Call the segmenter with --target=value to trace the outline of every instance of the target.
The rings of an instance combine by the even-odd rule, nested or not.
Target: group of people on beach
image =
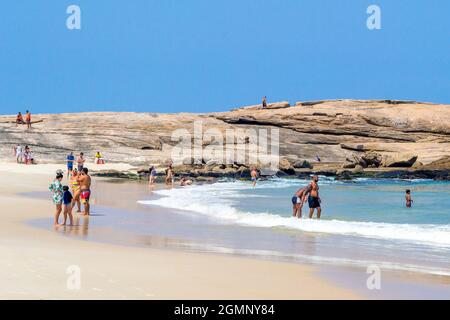
[[[27,129],[31,129],[31,114],[29,110],[26,110],[25,119],[24,118],[21,112],[18,112],[18,113],[16,117],[16,126],[18,126],[20,124],[25,124],[27,125]]]
[[[34,157],[34,156],[29,146],[16,145],[13,149],[13,154],[15,158],[17,163],[22,164],[34,164],[36,163]]]
[[[173,169],[173,164],[171,163],[170,162],[165,170],[165,177],[164,181],[167,186],[173,187],[175,182],[175,175]],[[152,165],[149,169],[149,175],[148,173],[149,179],[149,186],[151,187],[155,184],[157,175],[156,167]],[[179,179],[180,186],[189,186],[193,184],[193,181],[184,176]]]
[[[67,155],[67,177],[69,186],[62,183],[64,176],[62,169],[57,171],[54,181],[50,184],[49,189],[52,194],[53,203],[56,207],[54,219],[54,226],[67,226],[67,219],[69,219],[69,226],[73,226],[73,208],[77,207],[77,213],[88,216],[90,215],[90,208],[91,186],[92,181],[89,172],[88,168],[85,167],[86,160],[82,151],[76,159],[72,151]],[[63,213],[63,221],[61,225],[59,222],[60,214]],[[81,209],[81,204],[83,204],[84,210],[82,213]],[[101,156],[100,152],[96,153]],[[97,159],[95,163],[99,163]]]
[[[90,204],[89,202],[91,194],[91,179],[88,168],[84,167],[79,172],[77,168],[73,169],[69,176],[70,176],[69,181],[71,188],[67,185],[63,185],[62,181],[64,177],[63,171],[59,169],[56,173],[56,177],[49,187],[49,190],[52,194],[53,203],[56,207],[54,219],[54,226],[66,226],[67,222],[67,218],[69,218],[69,226],[73,226],[73,216],[72,211],[76,204],[78,211],[77,212],[83,215],[90,216]],[[63,223],[59,224],[59,217],[63,211]],[[84,212],[81,211],[81,202],[84,207]]]

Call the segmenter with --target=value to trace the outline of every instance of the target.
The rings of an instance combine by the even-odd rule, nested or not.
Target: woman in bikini
[[[77,211],[78,213],[81,212],[81,208],[80,195],[81,194],[80,185],[77,179],[78,177],[78,172],[77,168],[74,168],[70,180],[70,185],[71,183],[73,197],[72,202],[72,209],[74,206],[76,202],[77,206]]]

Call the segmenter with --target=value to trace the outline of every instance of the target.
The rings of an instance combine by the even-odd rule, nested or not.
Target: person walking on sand
[[[28,109],[26,112],[25,119],[25,121],[27,125],[27,129],[31,129],[31,114]]]
[[[75,156],[74,158],[73,152],[69,152],[71,153],[67,156],[67,170],[68,170],[67,174],[67,178],[68,178],[72,175],[73,167],[75,160]]]
[[[267,107],[267,98],[265,95],[262,100],[262,109],[266,109]]]
[[[308,199],[309,209],[310,207],[309,214],[309,218],[313,218],[314,210],[318,209],[317,210],[317,219],[320,219],[321,215],[321,200],[319,194],[319,188],[318,184],[319,178],[316,174],[312,178],[312,180],[309,185],[310,189],[310,193]]]
[[[155,167],[153,166],[151,166],[149,170],[149,186],[153,186],[154,185],[157,173]]]
[[[257,182],[258,173],[256,167],[252,167],[251,172],[250,171],[251,176],[252,186],[255,187]]]
[[[53,192],[52,193],[52,196],[53,202],[56,207],[56,209],[54,219],[54,226],[59,226],[59,217],[61,213],[62,209],[63,195],[63,186],[61,182],[63,178],[63,176],[62,172],[58,171],[57,171],[55,180],[53,181],[49,187],[49,191]]]
[[[80,185],[80,194],[81,202],[83,203],[84,207],[84,215],[89,216],[90,214],[90,206],[89,202],[91,194],[91,178],[88,174],[88,168],[83,168],[83,169],[78,176],[78,181]]]
[[[81,152],[78,157],[77,160],[77,168],[79,173],[81,173],[83,169],[85,161],[84,154],[85,153]]]
[[[413,201],[411,195],[411,190],[409,189],[406,190],[405,198],[406,202],[406,206],[407,208],[411,208],[412,206]]]
[[[18,112],[18,113],[16,117],[16,128],[19,124],[23,124],[25,123],[23,119],[23,117],[21,113],[22,112]]]
[[[292,198],[293,210],[293,217],[298,217],[299,219],[302,218],[302,209],[303,205],[306,201],[311,189],[309,185],[308,186],[301,188],[294,194]]]
[[[72,170],[72,175],[70,179],[70,185],[71,183],[73,197],[72,202],[72,208],[75,207],[75,202],[77,205],[77,213],[81,213],[81,209],[80,192],[81,194],[80,185],[78,179],[79,172],[78,172],[77,168],[74,168],[73,172]]]

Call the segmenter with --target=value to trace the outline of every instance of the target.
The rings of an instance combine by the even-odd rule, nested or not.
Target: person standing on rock
[[[310,207],[309,218],[313,218],[315,208],[316,210],[317,208],[317,219],[320,219],[321,215],[321,200],[319,194],[319,188],[318,184],[319,178],[316,174],[312,178],[312,180],[309,185],[310,189],[310,193],[308,199],[309,209]]]
[[[31,129],[31,114],[28,109],[27,111],[26,109],[25,121],[27,125],[27,129]]]
[[[267,107],[267,98],[265,95],[262,100],[262,109],[266,109]]]

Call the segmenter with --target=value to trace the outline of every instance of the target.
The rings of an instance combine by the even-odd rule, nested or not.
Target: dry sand
[[[312,267],[286,263],[263,261],[212,254],[188,253],[177,251],[127,247],[86,241],[65,237],[51,230],[39,229],[31,226],[25,222],[31,219],[51,217],[53,213],[53,206],[50,200],[31,199],[17,194],[25,192],[46,191],[55,171],[63,166],[53,165],[28,166],[2,163],[0,167],[0,199],[1,203],[0,244],[0,299],[7,299],[319,299],[351,299],[358,298],[354,293],[334,286],[315,275]],[[81,268],[81,288],[77,290],[69,290],[67,286],[68,277],[67,268],[74,265]]]

